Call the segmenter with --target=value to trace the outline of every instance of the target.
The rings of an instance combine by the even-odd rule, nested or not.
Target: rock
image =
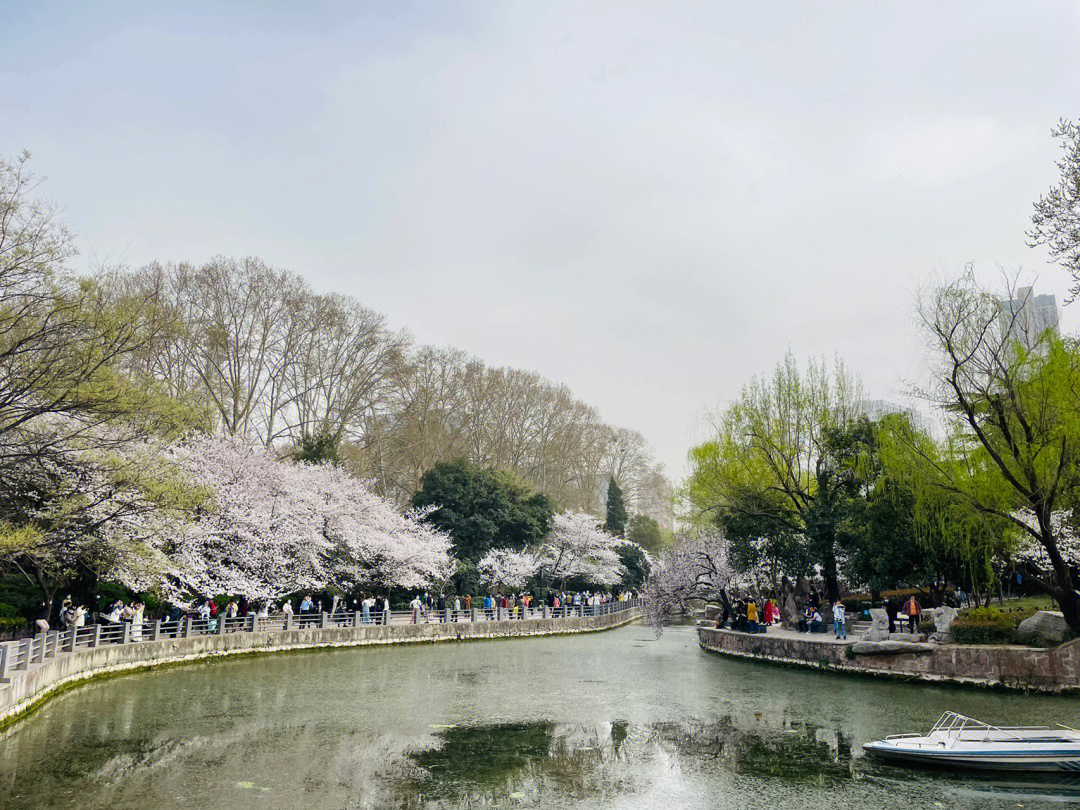
[[[954,608],[947,606],[944,606],[924,612],[930,614],[934,620],[935,632],[930,636],[930,640],[939,643],[946,643],[951,640],[950,628],[958,617],[958,611]]]
[[[1064,642],[1070,632],[1061,612],[1051,611],[1038,611],[1035,615],[1021,622],[1017,628],[1017,636],[1020,643],[1037,646],[1055,646]]]
[[[869,612],[871,617],[871,627],[860,639],[865,642],[875,642],[884,641],[889,638],[889,626],[888,617],[884,608],[871,608]]]
[[[934,650],[935,646],[930,644],[913,642],[888,640],[878,641],[864,641],[855,642],[852,646],[852,650],[855,654],[864,655],[890,655],[906,653],[928,653]]]
[[[793,594],[788,594],[783,605],[782,614],[782,619],[785,627],[791,628],[797,625],[797,609],[795,599]]]
[[[922,643],[927,641],[927,635],[920,633],[913,634],[904,632],[897,632],[889,635],[888,640],[895,641],[913,643]]]
[[[707,621],[711,621],[715,622],[722,613],[721,606],[711,605],[706,605],[705,610],[704,617]]]
[[[822,616],[822,620],[826,627],[832,628],[834,621],[834,613],[831,603],[825,602],[818,608]]]

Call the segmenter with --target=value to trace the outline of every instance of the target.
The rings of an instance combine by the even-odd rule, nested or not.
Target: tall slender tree
[[[627,511],[625,506],[623,493],[613,475],[609,480],[607,496],[605,529],[610,533],[619,536],[624,535],[627,522]]]

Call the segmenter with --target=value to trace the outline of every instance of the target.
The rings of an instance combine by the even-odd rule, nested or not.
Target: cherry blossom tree
[[[578,577],[599,585],[617,585],[627,572],[617,553],[618,547],[629,542],[605,532],[600,520],[592,515],[582,512],[558,514],[554,516],[551,531],[539,551],[539,568],[547,579],[564,583],[568,578]]]
[[[1051,524],[1059,552],[1066,564],[1073,568],[1080,567],[1080,537],[1076,534],[1073,509],[1054,511],[1051,516]],[[1053,568],[1045,547],[1028,535],[1022,535],[1013,556],[1013,561],[1024,567],[1029,576],[1048,577],[1052,574]],[[1035,527],[1036,523],[1033,513],[1029,510],[1020,510],[1013,513],[1013,517],[1031,527]]]
[[[727,540],[719,532],[679,537],[656,565],[645,587],[645,615],[659,636],[664,620],[670,615],[689,612],[691,599],[718,599],[727,604],[727,589],[734,584],[735,573]]]
[[[338,586],[422,587],[448,577],[453,568],[449,537],[421,521],[422,513],[400,513],[390,503],[373,492],[369,482],[355,478],[337,466],[300,464],[276,459],[270,452],[239,439],[199,436],[172,449],[173,461],[199,484],[214,492],[214,508],[203,511],[168,549],[175,568],[169,583],[177,594],[236,593],[255,601],[271,601],[298,590]]]
[[[478,562],[481,582],[491,590],[504,586],[515,590],[523,587],[529,577],[535,574],[540,564],[535,554],[528,550],[520,551],[504,548],[497,548],[489,551]]]
[[[116,581],[135,590],[144,590],[170,567],[163,541],[202,499],[201,494],[178,481],[174,470],[161,459],[161,447],[157,442],[132,440],[122,429],[99,425],[83,442],[71,442],[58,449],[45,443],[6,466],[0,493],[0,562],[18,571],[41,591],[42,599],[50,608],[56,593],[77,578],[90,574],[95,579]],[[42,421],[63,422],[70,417],[51,414]],[[56,426],[59,433],[68,431],[65,425]]]

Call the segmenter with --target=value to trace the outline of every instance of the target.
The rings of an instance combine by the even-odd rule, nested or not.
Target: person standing
[[[904,608],[904,613],[908,618],[908,633],[915,633],[919,625],[922,609],[919,603],[912,593]]]
[[[752,598],[747,603],[746,609],[747,629],[749,633],[758,633],[758,613],[756,603]]]
[[[371,623],[371,611],[374,606],[374,598],[366,594],[361,603],[362,615],[362,623],[366,625]]]
[[[419,596],[415,596],[410,605],[411,612],[410,623],[413,624],[417,624],[422,610],[422,603]]]
[[[142,633],[143,629],[145,605],[140,601],[133,606],[133,613],[131,623],[131,628],[130,639],[134,642],[138,642],[142,640]]]
[[[49,632],[49,624],[50,608],[46,601],[41,601],[35,622],[35,626],[38,632],[43,634]]]
[[[896,605],[894,601],[890,599],[884,599],[884,606],[889,622],[889,633],[892,634],[896,632],[896,620],[898,613]]]
[[[847,639],[846,626],[846,609],[842,601],[838,599],[833,607],[834,617],[834,634],[837,639]]]

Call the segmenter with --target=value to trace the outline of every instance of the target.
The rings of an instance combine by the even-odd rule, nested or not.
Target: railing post
[[[545,604],[542,609],[542,618],[547,619],[551,618],[551,610],[549,605]]]
[[[100,645],[102,624],[94,624],[89,646],[94,649]]]
[[[0,645],[0,683],[7,683],[10,679],[10,674],[13,670],[12,659],[17,646],[17,642],[9,642]]]
[[[319,628],[326,628],[328,625],[328,615],[325,611],[320,613],[320,621]]]
[[[292,626],[293,614],[289,613],[284,613],[284,621],[283,630],[288,631],[292,630]]]
[[[151,627],[150,636],[150,641],[156,641],[161,638],[162,626],[162,619],[159,618],[154,621]]]
[[[223,635],[227,632],[226,629],[227,618],[226,613],[220,612],[217,618],[218,623],[216,629],[218,635]]]
[[[192,617],[189,615],[184,617],[182,626],[181,631],[181,638],[188,638],[191,634]]]
[[[391,611],[387,610],[384,610],[382,616],[382,623],[387,626],[390,624],[391,615]]]
[[[451,623],[451,614],[452,612],[450,608],[444,608],[443,623],[447,624]]]
[[[478,621],[478,608],[475,607],[471,608],[471,615],[470,620],[474,623]]]
[[[360,627],[362,624],[362,611],[353,611],[353,627]]]
[[[77,627],[73,625],[69,630],[70,631],[70,635],[65,646],[65,651],[69,653],[75,651],[78,631]]]
[[[32,650],[32,637],[16,643],[26,647],[25,653],[22,657],[22,663],[17,665],[16,669],[24,670],[28,669]]]
[[[129,644],[131,640],[131,622],[122,622],[122,629],[121,644]]]
[[[41,661],[43,657],[45,634],[40,634],[31,638],[30,645],[28,652],[28,660],[34,663]],[[40,638],[40,644],[37,642]]]

